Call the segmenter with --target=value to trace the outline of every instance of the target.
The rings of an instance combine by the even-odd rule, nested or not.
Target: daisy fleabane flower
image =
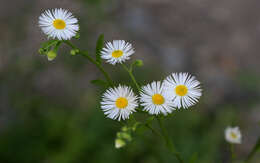
[[[200,86],[200,82],[196,80],[194,76],[192,76],[187,73],[173,73],[164,80],[164,87],[167,93],[167,94],[171,96],[173,101],[176,105],[179,108],[184,107],[182,108],[187,108],[197,103],[201,95],[202,95]]]
[[[110,88],[107,90],[105,92],[102,97],[101,105],[101,109],[103,110],[105,115],[109,118],[120,121],[121,119],[124,120],[129,118],[129,115],[136,111],[135,110],[135,109],[138,105],[137,99],[138,99],[133,92],[131,88],[127,86],[122,86],[120,85],[116,88]]]
[[[149,114],[153,114],[157,115],[161,113],[165,115],[169,114],[170,113],[174,110],[175,110],[174,104],[163,87],[162,83],[160,81],[154,82],[156,81],[152,82],[152,83],[142,87],[142,90],[140,94],[140,98],[141,106],[145,107],[143,109],[143,110],[148,111]]]
[[[242,140],[241,142],[242,137],[239,127],[227,127],[225,130],[225,138],[227,142],[235,144],[241,144]]]
[[[51,10],[47,10],[39,16],[39,25],[44,33],[50,37],[54,39],[63,40],[68,40],[75,36],[77,32],[79,29],[78,21],[72,14],[72,13],[64,9],[56,9],[58,8]]]
[[[134,48],[133,50],[132,44],[129,43],[123,40],[113,40],[113,42],[107,42],[104,48],[102,49],[101,54],[101,58],[107,60],[107,62],[113,65],[120,63],[120,64],[130,59],[130,57],[134,52]]]

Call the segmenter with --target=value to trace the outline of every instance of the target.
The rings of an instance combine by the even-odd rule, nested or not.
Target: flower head
[[[68,40],[75,36],[78,30],[79,30],[78,21],[72,14],[72,13],[66,10],[60,8],[60,9],[47,10],[43,13],[41,15],[39,18],[39,25],[44,33],[50,37],[54,39],[56,38],[60,40]]]
[[[242,137],[241,133],[239,129],[239,127],[232,127],[234,128],[230,127],[227,127],[225,130],[225,137],[226,141],[228,141],[230,143],[237,144],[241,144],[241,141]]]
[[[157,115],[161,113],[165,115],[172,112],[174,109],[175,111],[174,104],[163,87],[162,83],[158,81],[159,82],[152,82],[152,83],[142,87],[142,91],[140,94],[140,100],[141,104],[144,108],[144,110],[149,112],[149,114],[153,114]]]
[[[117,88],[111,88],[106,91],[103,95],[102,97],[101,108],[104,112],[107,117],[113,119],[117,119],[119,122],[122,118],[124,120],[129,118],[129,115],[135,112],[135,108],[138,106],[137,97],[138,96],[135,96],[131,88],[124,86],[119,85]]]
[[[201,95],[202,95],[200,86],[200,82],[196,80],[194,76],[192,76],[187,73],[173,73],[164,80],[164,86],[166,91],[168,95],[170,95],[173,101],[176,105],[179,108],[184,107],[182,108],[187,108],[197,103]]]
[[[112,42],[108,42],[102,50],[101,54],[101,58],[105,59],[109,63],[113,65],[114,65],[117,63],[121,63],[125,62],[125,61],[130,59],[130,57],[134,52],[134,50],[131,44],[123,40],[115,40]]]

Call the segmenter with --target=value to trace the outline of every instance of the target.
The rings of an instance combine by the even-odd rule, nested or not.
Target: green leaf
[[[80,37],[79,30],[74,37],[75,39],[79,39]]]
[[[245,162],[246,162],[246,163],[250,161],[255,154],[256,152],[260,150],[260,137],[259,137],[254,147],[248,156]]]
[[[196,163],[198,159],[198,153],[197,152],[193,153],[193,154],[190,159],[189,162],[190,163]]]
[[[96,80],[92,80],[91,83],[97,86],[106,87],[108,87],[108,83],[102,80],[98,79]]]
[[[104,45],[104,36],[105,35],[101,34],[98,39],[96,45],[96,60],[100,65],[101,61],[101,51]]]
[[[60,42],[59,40],[50,40],[48,41],[47,41],[41,44],[41,47],[38,51],[39,53],[44,55],[45,54],[46,54],[50,51],[53,46],[56,46],[61,43]]]

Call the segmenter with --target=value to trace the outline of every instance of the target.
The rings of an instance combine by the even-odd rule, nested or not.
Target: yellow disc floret
[[[60,19],[57,19],[53,21],[53,25],[56,29],[61,30],[65,28],[66,26],[66,25],[65,21]]]
[[[178,85],[175,89],[176,94],[180,96],[185,96],[188,92],[188,88],[184,85]]]
[[[116,101],[115,104],[117,108],[122,109],[126,108],[128,105],[128,100],[127,99],[123,97],[119,97]]]
[[[232,138],[235,139],[237,138],[237,134],[236,134],[233,132],[230,133]]]
[[[163,96],[159,94],[155,94],[152,96],[152,100],[154,104],[159,105],[163,104],[165,100]]]
[[[121,57],[123,55],[123,51],[119,50],[116,50],[112,52],[112,57],[117,58]]]

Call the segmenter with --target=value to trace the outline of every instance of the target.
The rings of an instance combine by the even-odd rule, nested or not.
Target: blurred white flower
[[[104,112],[107,117],[115,120],[116,118],[119,122],[122,118],[124,120],[129,118],[129,115],[136,111],[135,110],[135,109],[138,105],[137,98],[130,87],[124,86],[119,85],[117,88],[111,88],[109,89],[103,94],[101,104],[101,108]]]
[[[101,54],[101,58],[107,60],[107,62],[113,65],[117,64],[115,63],[120,63],[120,64],[130,59],[130,57],[134,52],[134,50],[131,44],[123,40],[115,40],[112,42],[108,42],[102,50]]]
[[[227,142],[235,144],[241,144],[242,140],[241,141],[242,137],[239,127],[227,127],[225,130],[225,138]]]
[[[39,18],[39,25],[44,33],[50,37],[54,39],[64,40],[68,40],[75,36],[77,32],[79,29],[78,21],[72,14],[72,13],[64,9],[60,9],[62,8],[59,9],[47,10],[43,13],[41,15]]]
[[[140,94],[141,97],[140,98],[141,106],[145,107],[142,109],[149,112],[149,114],[153,114],[157,115],[161,113],[165,115],[171,113],[174,109],[175,111],[174,104],[167,94],[167,93],[163,87],[162,83],[158,81],[159,82],[152,82],[152,83],[142,87],[142,90]]]
[[[194,76],[192,76],[187,73],[174,73],[170,75],[164,80],[164,87],[168,95],[170,95],[175,105],[179,108],[184,107],[182,108],[187,108],[197,103],[201,95],[202,95],[200,86],[200,82],[196,80]]]

